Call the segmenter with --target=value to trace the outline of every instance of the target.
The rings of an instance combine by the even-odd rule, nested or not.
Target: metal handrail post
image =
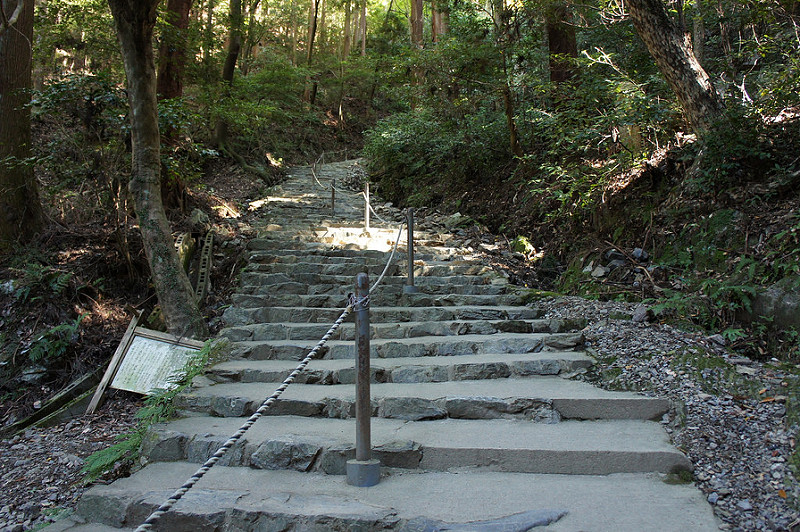
[[[356,344],[356,460],[348,460],[346,465],[347,483],[354,486],[365,487],[376,485],[380,480],[380,461],[371,458],[371,416],[372,412],[370,390],[370,333],[369,310],[369,279],[367,273],[359,273],[356,278],[356,286],[354,311],[355,317]]]
[[[414,230],[414,208],[409,208],[407,212],[407,229],[408,233],[407,252],[408,272],[406,284],[403,288],[404,293],[417,293],[418,289],[414,284],[414,238],[413,234]]]
[[[331,206],[332,216],[336,215],[335,214],[335,178],[332,179],[331,188]]]

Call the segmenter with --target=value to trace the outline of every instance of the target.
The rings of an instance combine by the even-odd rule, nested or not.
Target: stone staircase
[[[669,406],[666,401],[628,393],[606,391],[565,377],[593,363],[582,350],[581,322],[543,318],[541,312],[524,304],[524,295],[466,251],[449,245],[447,235],[418,233],[415,273],[419,294],[404,293],[405,257],[399,254],[381,286],[371,295],[372,447],[384,470],[381,484],[368,488],[349,487],[344,480],[345,462],[355,456],[354,328],[352,319],[339,330],[318,359],[227,455],[159,523],[156,530],[275,530],[527,530],[537,523],[551,530],[697,531],[718,529],[710,508],[694,486],[665,483],[666,474],[692,468],[684,455],[671,446],[659,422]],[[76,521],[60,525],[66,531],[134,528],[189,477],[250,415],[318,341],[341,312],[358,272],[367,271],[373,281],[382,271],[397,234],[396,229],[373,227],[363,236],[362,200],[340,194],[336,218],[330,218],[329,195],[316,187],[307,168],[300,169],[268,203],[272,222],[250,246],[249,264],[225,317],[228,327],[220,334],[234,342],[234,357],[214,367],[178,400],[185,417],[153,428],[142,451],[149,464],[130,478],[90,489],[82,499]],[[324,183],[340,176],[347,163],[324,165],[319,179]]]

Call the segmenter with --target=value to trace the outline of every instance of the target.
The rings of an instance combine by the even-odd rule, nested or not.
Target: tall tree
[[[423,0],[411,0],[410,27],[410,37],[412,45],[418,49],[423,49]]]
[[[345,60],[349,56],[351,47],[351,8],[351,0],[344,0],[345,13],[343,34],[342,59]]]
[[[0,251],[7,249],[15,242],[29,240],[41,229],[43,217],[32,165],[28,160],[31,155],[31,128],[29,103],[31,83],[34,0],[0,0],[0,212]]]
[[[706,132],[714,121],[721,116],[724,106],[720,97],[706,72],[697,60],[691,48],[690,37],[682,32],[669,16],[661,0],[628,0],[627,5],[636,30],[678,99],[693,130],[700,134]]]
[[[167,0],[166,24],[159,49],[159,66],[157,80],[157,93],[161,99],[177,98],[183,96],[183,81],[187,54],[186,37],[189,21],[189,15],[193,0]]]
[[[546,26],[548,39],[550,82],[559,83],[570,79],[573,74],[573,68],[569,58],[576,58],[578,54],[575,27],[570,22],[570,14],[566,4],[559,2],[551,7],[546,16]]]
[[[241,48],[243,19],[242,14],[242,4],[241,0],[230,0],[230,26],[227,55],[223,66],[222,77],[222,81],[225,87],[225,97],[229,96],[237,62]],[[214,139],[215,145],[221,148],[225,148],[228,141],[228,125],[224,118],[219,118],[216,125]]]
[[[442,36],[448,32],[449,22],[449,7],[447,4],[447,0],[431,0],[431,32],[433,42],[439,42]]]
[[[129,188],[132,196],[145,250],[159,302],[169,331],[179,336],[205,337],[208,329],[194,300],[192,287],[179,261],[161,199],[160,182],[160,143],[156,91],[156,75],[152,39],[159,0],[108,0],[114,19],[120,43],[127,80],[127,91],[130,109],[132,156],[132,168]]]

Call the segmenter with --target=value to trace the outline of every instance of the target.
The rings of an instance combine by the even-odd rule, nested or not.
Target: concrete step
[[[473,320],[516,320],[537,319],[545,314],[540,309],[518,306],[488,306],[464,305],[424,307],[407,307],[393,306],[383,307],[373,304],[370,308],[370,319],[376,323],[385,322]],[[288,306],[254,307],[242,307],[234,306],[226,309],[223,318],[228,326],[240,326],[261,323],[292,322],[324,323],[331,324],[341,315],[343,308],[293,307]],[[349,321],[354,320],[350,315]]]
[[[667,400],[650,398],[630,393],[601,390],[589,384],[555,377],[534,377],[524,379],[502,379],[410,384],[380,383],[371,385],[373,416],[414,421],[448,418],[467,419],[486,419],[509,418],[551,423],[566,419],[639,419],[644,420],[659,419],[670,408]],[[232,383],[202,386],[180,395],[175,402],[178,407],[190,411],[222,417],[249,416],[273,390],[261,383]],[[293,384],[267,414],[274,415],[294,415],[312,417],[348,418],[354,415],[355,390],[353,385],[338,385],[322,386],[306,384]]]
[[[422,293],[429,293],[433,289],[457,288],[464,286],[475,286],[494,285],[508,287],[509,283],[507,279],[493,272],[485,275],[455,276],[421,276],[415,278],[415,285]],[[275,285],[299,281],[291,275],[284,273],[271,273],[248,269],[240,277],[243,286],[271,288]],[[303,284],[310,285],[327,285],[333,287],[348,287],[353,285],[354,279],[352,275],[336,275],[309,273],[302,275]],[[378,290],[384,290],[389,287],[403,287],[407,281],[407,276],[391,273],[389,269]],[[379,269],[368,269],[372,278],[376,280],[378,275],[383,272],[383,266]]]
[[[691,485],[666,484],[660,474],[572,475],[546,475],[484,471],[432,472],[421,474],[411,470],[387,469],[380,483],[367,489],[347,485],[343,477],[312,473],[215,467],[162,518],[155,530],[170,532],[268,530],[342,531],[346,530],[410,532],[424,530],[449,530],[529,530],[536,522],[549,524],[549,531],[638,532],[709,532],[718,530],[718,524],[702,494]],[[78,518],[108,526],[135,528],[197,470],[197,464],[179,462],[151,464],[132,476],[108,485],[94,486],[83,495],[78,507]],[[77,525],[68,532],[102,531],[106,529]],[[501,519],[516,514],[517,526],[509,529]]]
[[[374,419],[370,426],[375,457],[386,467],[443,471],[466,467],[506,472],[581,475],[605,475],[619,473],[659,472],[664,473],[692,470],[688,459],[670,444],[665,432],[658,423],[638,420],[612,420],[592,422],[569,421],[550,425],[514,420],[458,420],[448,419],[417,423],[388,419]],[[355,429],[353,420],[276,416],[257,422],[218,465],[275,470],[283,469],[339,475],[344,475],[346,461],[355,458]],[[203,464],[240,427],[241,420],[234,418],[192,417],[152,427],[146,438],[142,454],[149,462],[186,460]]]
[[[470,355],[484,353],[530,353],[549,349],[564,350],[582,346],[584,342],[582,333],[497,333],[489,335],[477,334],[467,334],[459,336],[424,336],[404,338],[375,339],[370,342],[371,358],[389,358]],[[243,341],[234,343],[234,356],[256,360],[300,360],[317,344],[318,340],[277,340]],[[355,345],[353,341],[331,340],[325,345],[319,358],[332,359],[353,359],[355,355]]]
[[[389,258],[391,249],[387,251],[338,248],[327,246],[321,246],[301,252],[290,247],[267,250],[256,250],[250,251],[248,260],[252,264],[277,262],[275,261],[280,262],[280,257],[297,257],[296,262],[303,262],[305,258],[329,257],[352,258],[363,258],[368,261],[373,261],[385,263]],[[462,260],[470,257],[466,255],[457,254],[453,248],[437,248],[437,253],[423,253],[415,247],[415,260],[427,261],[432,260]],[[406,251],[404,246],[400,245],[395,255],[397,262],[406,259]],[[292,262],[293,258],[287,261]]]
[[[535,375],[556,375],[590,367],[595,361],[585,353],[572,351],[549,351],[537,353],[464,355],[457,357],[432,357],[393,359],[378,359],[371,362],[372,382],[418,383],[488,379],[519,378]],[[207,374],[214,382],[282,382],[297,365],[296,361],[276,360],[241,360],[237,359],[219,364],[209,369]],[[294,381],[300,384],[355,384],[355,369],[353,360],[339,359],[335,360],[316,360]]]
[[[345,294],[353,291],[354,277],[348,277],[346,283],[338,284],[310,284],[306,282],[289,281],[272,284],[244,284],[238,289],[238,293],[253,295],[280,294],[309,295],[334,294]],[[422,284],[417,281],[427,278],[421,277],[415,282],[418,292],[430,295],[500,295],[516,290],[505,283],[463,283],[452,286],[442,283],[437,284],[429,283]],[[375,295],[381,294],[399,296],[405,293],[406,277],[385,277],[380,286],[376,291]],[[447,279],[438,276],[432,280]]]
[[[406,294],[382,292],[379,288],[371,296],[371,303],[380,306],[413,307],[468,306],[511,306],[524,304],[525,298],[523,294],[511,293],[495,295],[471,294],[450,294],[442,295],[419,293]],[[233,294],[231,298],[234,305],[241,308],[286,306],[291,307],[310,307],[342,309],[347,305],[347,287],[342,287],[342,293],[333,295],[329,294],[310,295],[302,294],[281,294],[259,295],[239,293]]]
[[[290,263],[273,262],[258,264],[258,272],[277,274],[286,274],[296,280],[300,280],[297,274],[310,274],[354,276],[365,271],[376,276],[383,271],[385,263],[373,266],[356,263],[328,263],[306,262]],[[415,261],[414,275],[419,277],[426,276],[482,275],[494,273],[492,268],[483,264],[466,261],[436,261],[436,263],[420,263]],[[407,268],[404,261],[400,260],[391,265],[387,271],[389,275],[407,275]]]
[[[586,327],[586,320],[560,319],[538,319],[536,320],[465,320],[410,322],[384,322],[372,321],[370,329],[370,339],[408,338],[426,336],[455,336],[473,334],[484,334],[488,335],[505,332],[520,333],[550,333],[573,332]],[[303,323],[279,322],[277,323],[261,323],[223,329],[218,335],[234,341],[291,340],[318,340],[331,328],[329,323]],[[333,337],[332,340],[354,340],[355,328],[353,323],[343,323]]]

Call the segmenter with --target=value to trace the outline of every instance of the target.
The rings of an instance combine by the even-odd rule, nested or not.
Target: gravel
[[[19,435],[0,441],[0,532],[21,531],[40,528],[46,524],[72,513],[78,500],[86,487],[81,483],[83,476],[80,471],[87,456],[116,442],[116,436],[126,432],[135,425],[134,414],[141,404],[125,394],[108,400],[97,414],[86,416],[51,427],[30,429]],[[117,476],[124,471],[116,471]]]
[[[598,358],[596,369],[577,377],[610,389],[632,390],[670,399],[673,405],[672,411],[662,421],[674,444],[687,454],[694,466],[694,482],[706,495],[716,514],[724,522],[720,529],[738,531],[800,530],[797,507],[800,490],[790,466],[798,427],[787,420],[787,405],[798,385],[793,374],[782,371],[776,360],[763,364],[726,351],[724,338],[685,331],[666,324],[652,323],[640,304],[604,302],[574,297],[555,297],[538,301],[535,305],[546,310],[549,318],[587,318],[590,324],[584,329],[586,348]]]

